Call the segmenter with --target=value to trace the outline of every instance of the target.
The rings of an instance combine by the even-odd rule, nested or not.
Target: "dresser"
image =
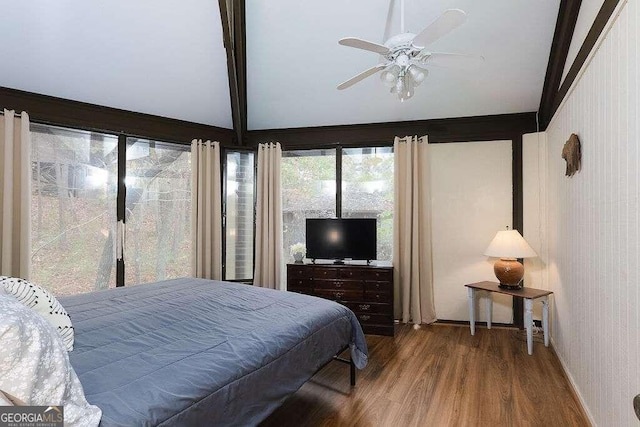
[[[348,307],[355,313],[365,333],[372,334],[393,336],[394,332],[393,305],[393,267],[368,266],[364,265],[306,264],[287,264],[287,291],[311,295],[335,301]]]

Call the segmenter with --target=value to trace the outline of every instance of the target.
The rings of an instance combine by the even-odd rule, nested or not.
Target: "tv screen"
[[[306,257],[312,259],[330,259],[341,260],[345,259],[362,260],[375,260],[377,256],[377,220],[373,218],[348,218],[344,219],[306,219]]]

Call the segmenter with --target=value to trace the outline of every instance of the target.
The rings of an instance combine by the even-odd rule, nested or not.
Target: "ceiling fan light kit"
[[[416,35],[412,33],[404,32],[404,0],[401,3],[401,33],[387,40],[384,45],[352,37],[340,39],[339,44],[380,54],[382,61],[377,65],[363,72],[340,84],[337,88],[343,90],[376,73],[381,70],[380,78],[383,84],[390,88],[390,92],[396,95],[401,102],[414,96],[415,88],[425,80],[428,74],[428,67],[432,65],[451,66],[467,63],[485,61],[482,56],[447,53],[437,53],[426,51],[424,48],[461,25],[466,21],[466,13],[459,9],[451,9],[447,10],[429,26]]]

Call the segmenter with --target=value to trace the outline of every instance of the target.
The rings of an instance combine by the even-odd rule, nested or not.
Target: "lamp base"
[[[521,289],[522,285],[521,283],[524,273],[524,266],[514,258],[502,258],[494,264],[494,272],[500,284],[499,286],[504,289]]]

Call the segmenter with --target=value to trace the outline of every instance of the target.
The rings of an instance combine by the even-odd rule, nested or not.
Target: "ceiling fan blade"
[[[383,45],[368,41],[351,37],[340,39],[338,43],[345,46],[352,47],[369,51],[384,55],[388,54],[390,52],[389,48]]]
[[[342,90],[347,88],[372,75],[386,67],[387,66],[383,64],[379,64],[366,70],[346,81],[340,84],[337,88],[338,90]]]
[[[483,56],[467,54],[445,53],[433,52],[427,57],[415,65],[432,66],[454,68],[468,68],[477,67],[483,64],[485,60]]]
[[[465,12],[459,9],[448,9],[438,18],[421,32],[414,37],[413,41],[413,45],[420,48],[424,48],[463,24],[466,20],[467,16]]]

